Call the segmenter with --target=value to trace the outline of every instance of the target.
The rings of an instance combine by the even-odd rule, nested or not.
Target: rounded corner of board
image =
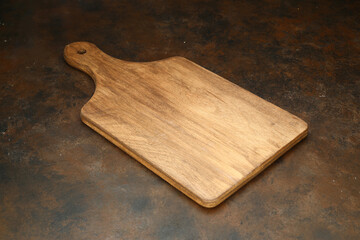
[[[309,126],[308,123],[307,124],[304,120],[300,119],[301,123],[301,129],[299,134],[297,138],[299,138],[299,140],[304,139],[306,136],[307,138]]]
[[[186,58],[182,56],[174,56],[169,58],[170,59],[180,60],[191,61]]]
[[[303,131],[306,137],[308,134],[309,124],[307,122],[303,121],[303,126],[304,130]]]
[[[221,204],[223,201],[224,200],[219,197],[212,199],[200,199],[200,201],[197,201],[199,205],[200,205],[205,208],[214,208]]]
[[[83,106],[80,111],[80,117],[81,121],[87,125],[89,125],[89,122],[87,117],[86,116],[86,110],[84,110],[84,107],[86,106]]]
[[[216,196],[202,197],[196,196],[193,200],[203,207],[206,208],[214,208],[221,204],[223,202],[229,197],[233,194],[232,193],[228,194],[226,191],[225,193],[217,194]]]

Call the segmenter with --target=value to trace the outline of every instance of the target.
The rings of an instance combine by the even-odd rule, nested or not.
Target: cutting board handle
[[[108,55],[103,52],[95,45],[91,43],[87,42],[73,42],[73,43],[66,45],[64,51],[64,57],[67,63],[72,66],[82,71],[83,71],[89,75],[94,79],[97,85],[97,80],[96,73],[100,66],[105,66],[103,65],[109,62],[113,62],[115,60],[119,63],[126,62],[118,59],[115,59]]]

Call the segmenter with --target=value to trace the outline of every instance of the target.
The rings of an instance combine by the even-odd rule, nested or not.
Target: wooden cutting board
[[[174,57],[152,62],[129,62],[116,59],[104,53],[93,44],[85,42],[76,42],[65,46],[64,57],[68,64],[85,72],[93,78],[96,86],[95,93],[81,110],[81,118],[83,122],[202,206],[207,207],[214,207],[223,201],[307,135],[307,125],[304,121],[223,78],[182,57]]]

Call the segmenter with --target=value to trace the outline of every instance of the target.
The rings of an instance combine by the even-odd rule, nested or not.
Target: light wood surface
[[[86,124],[199,204],[205,207],[215,207],[307,135],[307,125],[304,121],[221,77],[182,57],[173,57],[159,61],[138,63],[119,60],[104,53],[91,43],[77,42],[65,46],[64,56],[68,64],[89,74],[95,82],[96,88],[94,94],[81,110],[81,119]]]

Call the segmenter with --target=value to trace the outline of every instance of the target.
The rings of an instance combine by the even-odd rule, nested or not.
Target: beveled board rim
[[[290,149],[306,137],[308,133],[308,127],[294,139],[277,152],[271,157],[253,170],[253,171],[243,178],[222,194],[217,197],[213,199],[205,199],[200,197],[188,189],[184,187],[164,172],[154,166],[143,158],[139,156],[136,152],[129,149],[120,141],[103,131],[98,127],[94,124],[81,113],[80,115],[82,122],[91,128],[127,154],[133,158],[167,182],[178,190],[197,203],[202,206],[206,208],[214,208],[227,199],[247,183],[254,178],[268,167],[279,158],[283,155]]]

